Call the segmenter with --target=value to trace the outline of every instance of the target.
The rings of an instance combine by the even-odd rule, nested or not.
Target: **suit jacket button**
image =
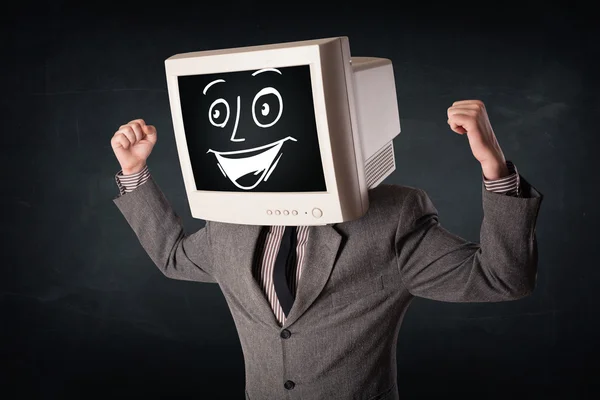
[[[289,380],[284,383],[284,387],[289,390],[293,389],[295,387],[295,383],[293,381]]]
[[[290,337],[291,336],[291,332],[289,330],[285,329],[282,332],[281,330],[280,336],[281,338],[286,339]]]

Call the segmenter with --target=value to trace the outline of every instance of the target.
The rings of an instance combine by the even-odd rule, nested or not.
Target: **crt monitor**
[[[368,189],[374,187],[395,169],[392,140],[400,131],[392,70],[390,60],[370,58],[351,58],[347,37],[178,54],[166,60],[166,75],[177,148],[192,217],[221,222],[260,225],[323,225],[351,220],[362,216],[368,208]]]

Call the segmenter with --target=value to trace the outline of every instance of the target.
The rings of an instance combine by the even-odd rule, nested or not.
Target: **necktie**
[[[280,304],[287,318],[287,316],[293,304],[295,296],[292,292],[289,285],[289,279],[292,268],[295,262],[296,254],[296,227],[292,226],[286,226],[284,232],[276,259],[273,271],[273,280],[276,293]]]

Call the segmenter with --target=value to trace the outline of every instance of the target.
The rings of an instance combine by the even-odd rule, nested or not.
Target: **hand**
[[[453,131],[462,135],[466,133],[470,144],[471,150],[474,156],[481,164],[485,179],[493,180],[508,176],[509,172],[507,167],[505,158],[496,138],[488,117],[484,103],[479,100],[465,100],[455,102],[448,110],[448,123]]]
[[[128,122],[130,123],[121,126],[111,139],[111,145],[124,174],[126,175],[139,172],[145,167],[147,159],[157,141],[157,133],[155,127],[151,125],[147,125],[143,119],[139,119]]]

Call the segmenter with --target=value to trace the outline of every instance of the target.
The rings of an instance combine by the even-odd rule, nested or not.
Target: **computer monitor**
[[[369,209],[368,190],[376,186],[396,169],[392,140],[400,131],[395,83],[391,61],[383,58],[351,58],[348,37],[335,37],[324,39],[178,54],[165,60],[167,84],[177,149],[191,213],[194,218],[229,223],[257,225],[325,225],[357,219]]]

